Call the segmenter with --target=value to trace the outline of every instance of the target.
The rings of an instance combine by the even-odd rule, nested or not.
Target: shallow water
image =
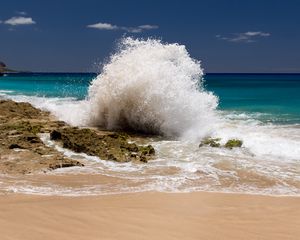
[[[252,153],[246,148],[230,150],[221,148],[199,147],[197,143],[184,141],[149,139],[149,143],[153,145],[157,153],[157,158],[145,164],[131,163],[121,163],[100,160],[99,158],[76,153],[61,148],[49,139],[49,135],[45,134],[40,138],[49,146],[55,147],[69,157],[79,160],[84,163],[85,167],[76,167],[60,169],[47,173],[37,173],[24,176],[1,176],[1,193],[9,193],[13,192],[33,194],[77,196],[88,195],[97,195],[149,191],[176,192],[209,191],[277,195],[300,195],[300,163],[291,159],[287,161],[283,158],[278,158],[258,156]]]

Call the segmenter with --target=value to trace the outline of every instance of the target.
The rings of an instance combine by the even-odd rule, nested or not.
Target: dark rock
[[[50,139],[53,140],[61,140],[62,138],[62,137],[61,133],[55,130],[53,130],[50,134]]]
[[[154,155],[155,153],[155,149],[150,145],[146,146],[141,146],[139,147],[139,151],[144,155]]]
[[[11,144],[9,147],[9,149],[23,149],[23,147],[17,144]]]
[[[28,136],[25,135],[24,137],[26,141],[27,141],[33,144],[40,143],[42,143],[40,139],[40,138],[35,135],[26,135]]]

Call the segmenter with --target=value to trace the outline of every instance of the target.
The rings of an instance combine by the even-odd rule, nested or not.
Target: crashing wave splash
[[[118,50],[104,67],[102,72],[91,84],[87,101],[88,108],[85,125],[100,126],[110,129],[128,129],[148,133],[162,134],[168,136],[178,136],[182,137],[192,135],[198,138],[207,134],[210,130],[210,125],[216,120],[215,112],[218,102],[217,97],[203,89],[202,80],[203,71],[199,61],[192,59],[184,46],[177,44],[166,44],[154,39],[141,40],[128,37],[121,40]]]

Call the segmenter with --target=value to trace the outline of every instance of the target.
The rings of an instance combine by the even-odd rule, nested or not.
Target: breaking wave
[[[102,73],[90,84],[88,98],[86,104],[88,110],[84,125],[100,126],[110,129],[128,129],[148,133],[162,134],[168,136],[176,136],[180,137],[191,136],[199,138],[209,133],[211,126],[216,120],[215,110],[218,104],[218,100],[216,96],[211,93],[204,90],[202,80],[203,71],[199,61],[191,58],[185,46],[177,44],[166,44],[159,40],[150,39],[144,40],[134,39],[129,37],[121,40],[119,44],[117,52],[111,56],[109,62],[104,66]]]

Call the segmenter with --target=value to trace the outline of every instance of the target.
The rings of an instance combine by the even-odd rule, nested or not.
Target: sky
[[[12,0],[6,1],[0,0],[0,61],[4,61],[12,69],[43,72],[83,72],[98,71],[99,65],[107,60],[111,53],[115,50],[117,41],[124,36],[131,36],[135,38],[156,38],[169,43],[177,43],[185,45],[191,56],[196,59],[200,60],[206,73],[255,72],[267,72],[274,73],[278,72],[291,73],[300,72],[300,0],[180,0],[83,0]]]

